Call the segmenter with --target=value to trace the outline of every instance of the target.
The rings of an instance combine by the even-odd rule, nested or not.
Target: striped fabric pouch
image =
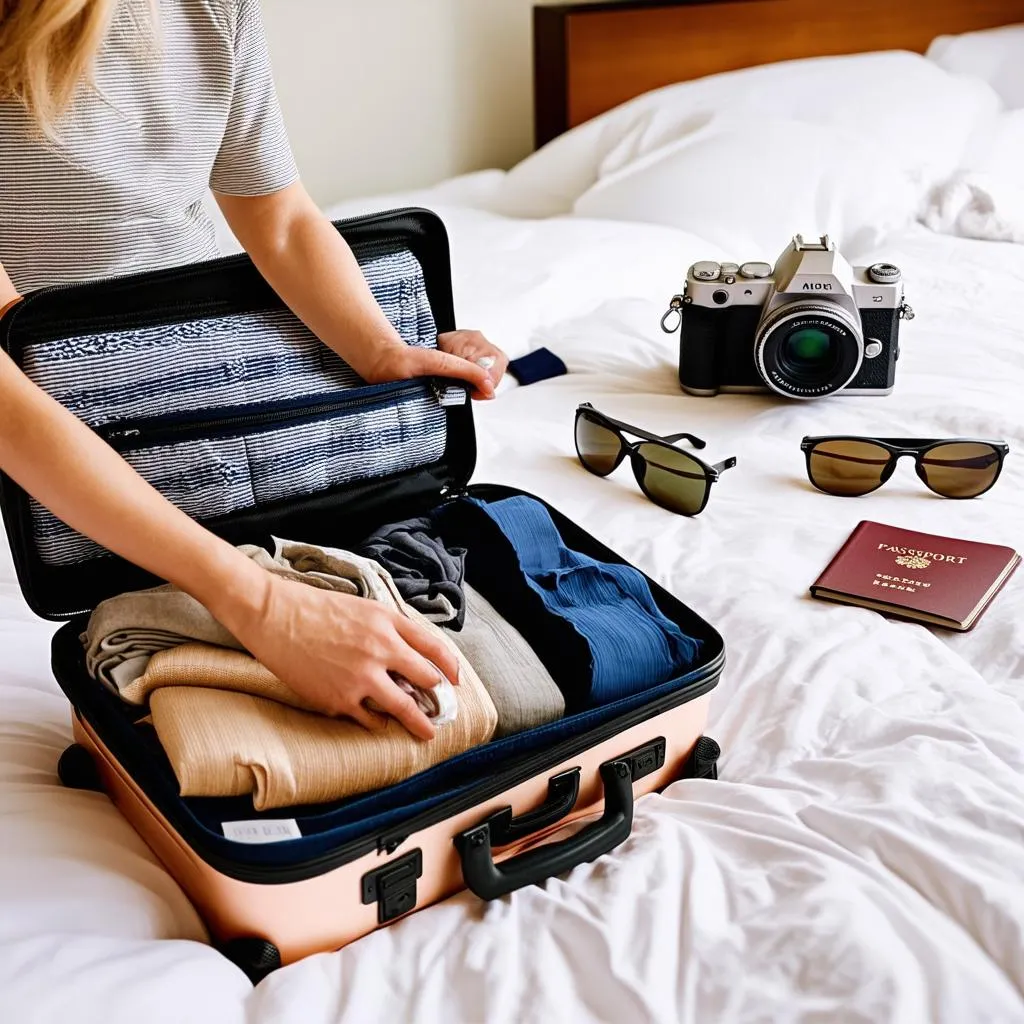
[[[467,400],[462,388],[441,389],[424,379],[369,386],[285,308],[230,315],[204,315],[176,323],[68,337],[26,345],[23,366],[27,375],[106,439],[156,489],[191,516],[204,520],[310,496],[353,480],[389,476],[440,460],[446,445],[445,405]],[[437,333],[420,264],[408,249],[384,249],[362,255],[360,262],[373,294],[406,344],[435,347]],[[107,553],[32,501],[32,530],[43,563],[69,566]]]

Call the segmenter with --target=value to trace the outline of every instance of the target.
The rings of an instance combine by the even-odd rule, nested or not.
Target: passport
[[[809,590],[813,597],[872,609],[885,615],[956,631],[970,630],[1020,563],[1021,555],[1008,547],[927,534],[862,520]]]

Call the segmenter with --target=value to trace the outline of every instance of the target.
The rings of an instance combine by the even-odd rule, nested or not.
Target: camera
[[[866,267],[852,267],[826,235],[811,243],[798,234],[773,266],[765,262],[731,263],[700,261],[689,268],[683,294],[674,296],[661,325],[668,334],[680,329],[679,381],[684,391],[704,397],[722,392],[760,392],[768,389],[789,398],[812,399],[842,391],[849,394],[884,395],[892,391],[898,354],[899,321],[915,315],[905,300],[900,269],[885,262]],[[678,313],[679,325],[668,325],[674,313]]]

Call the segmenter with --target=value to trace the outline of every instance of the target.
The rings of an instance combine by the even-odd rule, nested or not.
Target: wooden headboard
[[[653,88],[720,72],[796,58],[898,49],[924,52],[935,36],[971,31],[1024,21],[1024,0],[673,0],[610,0],[534,7],[535,135],[538,147],[565,131]]]

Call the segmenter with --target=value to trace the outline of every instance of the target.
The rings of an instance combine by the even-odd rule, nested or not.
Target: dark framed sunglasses
[[[815,487],[829,494],[841,496],[860,496],[871,492],[882,486],[892,475],[899,459],[905,456],[913,458],[917,475],[929,489],[943,497],[963,499],[977,497],[991,488],[999,477],[1009,446],[1003,441],[961,438],[935,440],[880,438],[837,435],[804,438],[800,447],[805,453],[808,478]]]
[[[698,515],[706,506],[711,486],[723,471],[737,465],[735,456],[711,466],[674,446],[677,441],[686,440],[696,448],[704,448],[706,443],[693,434],[679,433],[662,437],[605,415],[588,403],[583,403],[576,409],[575,442],[580,463],[591,473],[603,477],[612,473],[628,455],[638,485],[649,500],[672,512],[685,515]],[[642,439],[635,442],[626,441],[625,433]]]

